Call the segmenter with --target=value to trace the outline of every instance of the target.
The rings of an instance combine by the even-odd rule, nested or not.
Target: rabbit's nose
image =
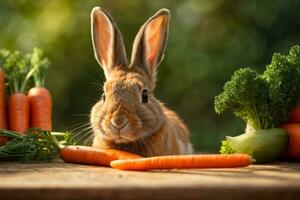
[[[122,128],[127,124],[128,120],[126,117],[122,116],[118,117],[114,117],[111,119],[111,123],[115,128],[120,129]]]

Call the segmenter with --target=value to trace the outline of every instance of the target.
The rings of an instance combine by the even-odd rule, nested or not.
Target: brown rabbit
[[[137,35],[134,42],[131,63],[128,65],[123,40],[121,34],[111,16],[99,7],[95,7],[91,13],[91,18],[92,38],[95,55],[97,60],[104,70],[106,81],[103,88],[104,92],[101,100],[92,108],[90,121],[93,129],[94,135],[93,146],[97,147],[118,149],[138,154],[144,156],[153,156],[177,154],[188,154],[192,153],[192,147],[190,143],[188,130],[177,114],[170,110],[155,98],[153,93],[155,88],[156,71],[157,67],[162,60],[168,35],[169,18],[170,18],[168,9],[161,9],[142,26]]]

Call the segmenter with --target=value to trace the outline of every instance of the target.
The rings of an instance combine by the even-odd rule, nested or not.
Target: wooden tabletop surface
[[[228,169],[205,169],[153,171],[147,172],[121,171],[105,167],[68,164],[58,161],[58,162],[46,164],[24,164],[8,162],[0,163],[0,199],[6,200],[11,199],[53,199],[57,200],[66,199],[76,199],[80,200],[91,199],[134,199],[138,200],[147,199],[193,199],[202,200],[219,199],[223,200],[232,199],[249,199],[253,200],[284,199],[300,199],[300,163],[276,163],[265,165],[253,165],[244,168]]]

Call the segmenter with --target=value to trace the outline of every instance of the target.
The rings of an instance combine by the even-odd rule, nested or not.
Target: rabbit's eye
[[[145,88],[142,92],[142,103],[148,103],[148,92]]]
[[[105,94],[103,93],[101,97],[102,100],[105,101]]]

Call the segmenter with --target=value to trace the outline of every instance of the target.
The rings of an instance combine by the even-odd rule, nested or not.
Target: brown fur
[[[158,12],[143,25],[135,39],[131,64],[127,65],[125,49],[121,35],[111,17],[100,8],[97,7],[92,10],[92,35],[94,48],[96,57],[99,63],[103,68],[107,79],[104,85],[105,100],[103,99],[96,103],[91,112],[91,123],[94,133],[94,137],[93,146],[98,147],[119,149],[146,156],[168,155],[175,154],[189,154],[192,150],[189,138],[189,134],[185,125],[176,114],[161,103],[154,96],[156,68],[162,60],[168,33],[169,13],[165,8]],[[148,102],[142,104],[141,95],[143,90],[148,90]],[[118,124],[122,126],[118,129]]]

